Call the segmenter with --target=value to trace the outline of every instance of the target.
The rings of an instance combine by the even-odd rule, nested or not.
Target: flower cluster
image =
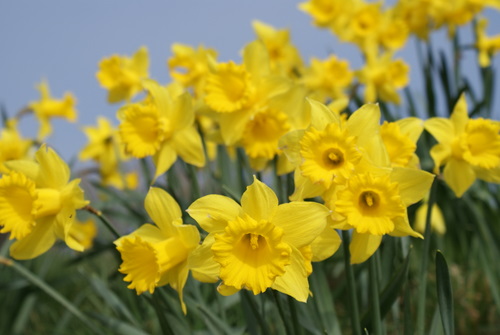
[[[477,179],[500,184],[500,123],[484,117],[470,118],[464,93],[458,94],[449,118],[435,116],[425,120],[415,116],[393,119],[390,113],[381,114],[381,107],[402,102],[399,90],[409,85],[409,67],[403,60],[392,58],[412,34],[425,40],[433,30],[446,26],[452,35],[458,26],[470,22],[490,1],[400,1],[391,8],[363,1],[310,0],[299,7],[312,16],[316,26],[328,29],[344,41],[356,44],[366,60],[362,67],[352,71],[348,62],[334,55],[304,62],[287,29],[278,29],[259,21],[252,22],[257,38],[244,46],[241,61],[218,61],[215,49],[174,44],[167,65],[173,82],[164,85],[150,77],[148,51],[142,46],[132,57],[113,55],[100,61],[96,78],[108,92],[108,103],[117,104],[117,127],[106,117],[98,117],[96,126],[82,127],[89,143],[79,152],[80,161],[93,160],[101,179],[101,188],[112,187],[128,192],[146,185],[144,208],[152,223],[144,216],[139,228],[117,237],[114,243],[122,259],[118,270],[136,293],[152,292],[167,284],[177,291],[183,312],[187,312],[183,294],[189,274],[200,282],[219,283],[217,291],[226,296],[245,289],[256,295],[272,288],[305,303],[310,295],[308,278],[313,270],[312,262],[320,262],[334,255],[341,242],[339,231],[350,231],[350,263],[363,263],[377,251],[385,236],[423,238],[422,218],[428,207],[427,198],[436,174],[460,198]],[[68,92],[62,100],[52,98],[45,80],[39,86],[41,100],[30,103],[22,113],[33,112],[41,124],[37,140],[22,137],[17,128],[19,116],[8,121],[0,134],[0,231],[15,239],[9,253],[16,259],[32,259],[47,251],[59,239],[76,252],[89,248],[96,231],[92,223],[76,223],[76,211],[88,205],[78,179],[71,180],[69,167],[48,145],[39,143],[53,132],[49,121],[56,116],[76,121],[75,98]],[[498,37],[488,37],[484,31],[486,23],[482,18],[475,27],[480,66],[487,67],[500,47]],[[422,166],[416,148],[424,129],[436,139],[429,152],[435,167]],[[197,187],[187,188],[172,167],[179,159]],[[236,185],[222,185],[228,166],[238,165],[240,191]],[[431,219],[440,233],[446,229],[442,214],[434,203]],[[423,200],[424,204],[416,215],[418,224],[411,224],[407,208]],[[125,169],[125,162],[142,159],[144,180],[138,170]],[[281,183],[286,174],[293,183],[286,191]],[[176,197],[176,193],[190,193],[191,203]],[[154,167],[153,177],[148,177],[150,158]],[[224,191],[236,193],[232,198],[220,194]],[[159,178],[169,171],[166,184]],[[229,156],[240,164],[224,161]],[[208,172],[196,175],[197,169]],[[183,216],[182,205],[189,216]]]

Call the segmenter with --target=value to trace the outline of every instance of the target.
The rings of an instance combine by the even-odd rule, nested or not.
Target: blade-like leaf
[[[447,264],[445,259],[442,253],[438,250],[436,253],[436,273],[437,287],[438,301],[444,332],[446,335],[450,335],[455,334],[454,327],[453,297],[451,283]]]

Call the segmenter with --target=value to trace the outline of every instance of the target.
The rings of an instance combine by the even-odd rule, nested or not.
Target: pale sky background
[[[290,28],[293,41],[306,61],[313,57],[324,58],[331,52],[350,61],[353,68],[361,66],[361,56],[353,45],[339,43],[335,37],[327,31],[313,27],[311,17],[297,9],[298,0],[211,0],[155,1],[109,0],[92,1],[44,0],[0,0],[0,102],[11,116],[28,103],[40,97],[34,86],[44,78],[48,80],[53,96],[59,98],[68,90],[77,97],[78,121],[75,125],[62,120],[53,122],[54,132],[46,141],[62,154],[65,159],[70,159],[86,144],[86,137],[80,130],[81,125],[95,125],[97,115],[104,115],[117,123],[115,115],[119,105],[109,105],[106,101],[107,92],[99,86],[95,76],[100,60],[113,54],[131,55],[141,46],[147,46],[150,54],[150,76],[162,83],[167,83],[169,79],[166,63],[172,43],[178,42],[195,46],[200,44],[217,49],[221,61],[234,60],[240,62],[239,52],[245,44],[255,39],[251,24],[252,20],[259,20],[279,28]],[[484,15],[490,19],[489,34],[500,34],[500,13],[488,9]],[[398,54],[416,69],[417,62],[414,41],[410,41],[408,46]],[[38,125],[30,115],[21,121],[21,129],[24,136],[35,136]],[[414,70],[410,74],[412,91],[421,92],[420,75]],[[500,115],[500,85],[496,86],[495,119]],[[433,39],[434,45],[445,45],[445,32],[441,31]],[[474,51],[464,53],[464,61],[472,66],[476,56]],[[460,29],[464,41],[470,41],[472,33],[470,28]],[[471,81],[477,83],[477,73],[471,71]],[[493,63],[498,72],[498,55]]]

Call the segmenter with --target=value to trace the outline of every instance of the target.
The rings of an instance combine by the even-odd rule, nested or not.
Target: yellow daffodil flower
[[[79,159],[83,161],[88,160],[92,160],[98,163],[99,167],[99,172],[101,176],[103,184],[113,186],[120,189],[129,188],[134,188],[134,182],[130,183],[128,178],[133,178],[138,174],[134,173],[123,176],[120,172],[122,162],[129,158],[124,151],[124,146],[120,141],[117,128],[113,127],[110,121],[104,117],[98,117],[96,127],[90,126],[83,127],[83,131],[86,135],[89,142],[79,153]]]
[[[36,162],[23,160],[10,161],[5,163],[10,171],[0,178],[0,223],[3,227],[0,232],[5,233],[10,232],[10,239],[17,239],[10,248],[10,253],[13,258],[20,259],[29,259],[34,258],[45,252],[54,245],[57,239],[61,239],[71,248],[78,251],[83,251],[84,247],[80,242],[71,235],[71,228],[74,223],[77,210],[88,204],[79,185],[80,179],[75,179],[69,182],[70,172],[66,163],[56,154],[54,150],[43,145],[35,155]]]
[[[279,205],[277,197],[268,186],[254,178],[253,182],[242,195],[241,206],[231,199],[220,195],[209,195],[196,200],[186,211],[209,233],[202,245],[193,255],[191,259],[194,277],[202,281],[215,282],[220,278],[222,282],[217,290],[224,295],[230,295],[242,289],[247,289],[258,295],[270,287],[293,297],[298,301],[305,302],[309,294],[309,287],[307,277],[311,270],[310,263],[313,257],[311,244],[326,229],[329,212],[322,204],[310,202],[295,202]]]
[[[335,28],[343,25],[342,23],[347,18],[346,14],[352,5],[351,1],[335,0],[311,0],[299,4],[299,8],[312,16],[315,25],[322,28]]]
[[[179,156],[188,163],[200,167],[205,165],[205,158],[201,138],[194,125],[194,113],[191,103],[191,96],[183,91],[178,84],[173,84],[166,88],[151,80],[143,81],[144,88],[148,91],[149,95],[143,102],[126,105],[119,110],[118,117],[120,121],[119,132],[121,139],[125,146],[125,152],[137,158],[142,158],[153,155],[153,161],[156,167],[155,178],[167,171]]]
[[[188,258],[192,251],[198,246],[200,239],[199,231],[195,226],[182,224],[182,215],[180,207],[172,197],[164,190],[157,188],[150,188],[145,200],[145,209],[156,225],[144,224],[132,233],[122,237],[114,242],[121,255],[122,261],[119,271],[126,275],[123,281],[130,282],[129,289],[135,289],[138,295],[146,291],[154,293],[156,287],[169,285],[178,292],[183,312],[186,314],[186,307],[183,298],[183,290],[189,273]]]
[[[415,117],[409,117],[393,122],[389,122],[385,121],[380,128],[380,133],[391,162],[392,166],[419,168],[419,159],[415,152],[416,148],[416,144],[424,128],[423,125],[423,121]]]
[[[97,234],[97,226],[94,220],[90,219],[85,221],[81,221],[75,220],[75,223],[71,227],[69,231],[69,235],[80,244],[81,244],[84,250],[90,249],[93,245],[93,241]]]
[[[431,217],[431,230],[435,232],[440,235],[444,235],[446,233],[446,229],[445,220],[442,212],[438,205],[434,204],[432,208]],[[426,224],[426,217],[428,209],[428,203],[424,202],[416,211],[415,216],[414,230],[422,234],[426,233],[425,232]]]
[[[489,182],[500,183],[500,122],[482,118],[474,119],[469,119],[467,112],[467,106],[464,93],[457,102],[449,119],[437,117],[427,120],[424,125],[425,129],[435,137],[439,144],[433,146],[430,152],[435,164],[434,172],[438,174],[442,165],[444,165],[443,178],[453,191],[457,197],[461,197],[468,188],[472,185],[476,178]]]
[[[364,67],[355,73],[360,83],[365,84],[365,102],[375,102],[379,99],[387,102],[400,103],[400,98],[397,90],[403,88],[408,84],[409,80],[408,72],[410,67],[401,59],[393,60],[391,53],[386,53],[379,56],[373,48],[369,50],[367,56],[367,61]]]
[[[284,77],[271,75],[269,55],[263,43],[259,41],[254,41],[246,46],[243,51],[243,64],[237,64],[232,61],[216,65],[213,73],[209,74],[206,81],[204,103],[215,112],[215,117],[220,126],[220,133],[225,144],[232,145],[240,140],[248,121],[252,119],[256,113],[268,107],[268,103],[270,99],[280,94],[286,93],[291,86],[290,81]]]
[[[58,100],[51,97],[48,84],[44,79],[37,87],[41,96],[40,100],[32,102],[29,104],[28,108],[32,110],[40,123],[40,128],[37,136],[39,140],[43,139],[52,133],[52,128],[50,122],[51,118],[64,118],[71,122],[75,122],[77,117],[77,112],[75,108],[76,100],[71,93],[65,93],[63,100]]]
[[[175,43],[171,46],[173,55],[167,62],[171,77],[176,81],[180,83],[185,87],[193,87],[194,89],[195,96],[199,96],[202,94],[201,90],[205,83],[206,76],[210,71],[209,63],[216,61],[217,53],[214,49],[206,48],[200,45],[196,49],[190,46],[177,43]]]
[[[428,192],[434,178],[432,174],[420,170],[396,167],[385,171],[380,169],[359,173],[351,177],[347,182],[346,187],[338,191],[334,205],[334,210],[346,218],[344,229],[354,228],[350,249],[351,257],[351,263],[360,263],[365,261],[377,250],[382,240],[383,235],[423,237],[410,227],[406,210],[408,206],[421,200]]]
[[[28,159],[28,153],[33,143],[33,141],[29,139],[24,139],[18,131],[15,126],[11,126],[1,130],[0,135],[0,173],[7,173],[9,170],[3,163],[12,160],[17,160]]]
[[[295,73],[301,68],[303,63],[298,50],[290,41],[290,33],[288,29],[277,29],[269,25],[259,21],[253,21],[252,24],[255,32],[259,40],[263,42],[269,54],[270,63],[271,69],[273,73],[287,76],[294,79],[296,77]]]
[[[488,67],[491,63],[491,57],[496,53],[500,51],[500,34],[491,37],[486,35],[487,20],[485,18],[481,18],[477,23],[476,28],[476,47],[478,51],[478,61],[481,67]]]
[[[333,55],[323,61],[312,57],[310,66],[305,72],[301,80],[307,88],[311,90],[310,97],[315,99],[324,103],[328,100],[333,99],[333,100],[345,98],[346,96],[345,90],[351,85],[354,75],[353,71],[350,68],[347,60],[342,60]]]
[[[348,120],[342,123],[339,115],[333,112],[321,103],[309,100],[311,108],[311,126],[307,129],[290,132],[280,140],[279,145],[293,165],[297,167],[295,175],[295,191],[290,199],[297,200],[321,195],[330,188],[336,185],[343,185],[356,170],[362,170],[368,168],[373,160],[376,159],[388,164],[389,158],[380,137],[379,130],[380,111],[377,105],[368,104],[355,111]]]
[[[96,75],[101,86],[108,90],[108,103],[114,103],[125,101],[129,101],[138,93],[142,90],[141,80],[149,78],[148,70],[149,66],[148,51],[146,47],[142,47],[131,57],[116,55],[103,59],[99,64],[99,70]]]

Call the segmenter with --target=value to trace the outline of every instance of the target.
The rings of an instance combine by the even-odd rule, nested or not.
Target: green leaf
[[[454,327],[454,320],[453,297],[451,283],[447,264],[445,259],[442,253],[438,250],[436,253],[436,274],[437,286],[438,302],[445,335],[451,335],[455,334]]]
[[[408,275],[410,259],[411,248],[403,264],[401,264],[397,271],[381,293],[379,298],[380,306],[380,313],[381,319],[383,319],[399,296],[402,288],[406,281]],[[362,322],[363,328],[371,329],[371,323],[372,307],[363,315]]]
[[[148,333],[131,325],[127,323],[114,318],[97,313],[92,313],[92,317],[102,323],[103,325],[112,330],[114,334],[129,335],[147,335]]]

